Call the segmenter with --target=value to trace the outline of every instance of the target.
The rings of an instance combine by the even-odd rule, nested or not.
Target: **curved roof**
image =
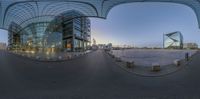
[[[23,27],[29,24],[34,22],[45,21],[49,21],[54,19],[54,17],[60,14],[69,10],[76,10],[82,13],[86,16],[93,17],[106,18],[110,10],[111,9],[115,6],[120,4],[134,2],[169,2],[183,4],[188,6],[192,8],[196,14],[197,15],[198,23],[200,23],[200,0],[0,0],[0,28],[7,29],[12,22],[14,22],[18,24]]]

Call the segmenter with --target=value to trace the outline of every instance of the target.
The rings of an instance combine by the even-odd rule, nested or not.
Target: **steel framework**
[[[198,22],[200,25],[200,0],[0,0],[0,28],[4,29],[8,29],[10,24],[13,22],[21,26],[22,27],[24,27],[33,22],[48,21],[52,20],[58,15],[69,10],[76,10],[84,14],[84,16],[91,17],[106,18],[110,10],[117,5],[125,3],[138,2],[168,2],[182,4],[186,5],[192,8],[194,11],[197,17]]]

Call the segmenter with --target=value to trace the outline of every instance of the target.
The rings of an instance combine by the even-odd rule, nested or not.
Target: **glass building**
[[[183,49],[183,37],[181,33],[182,32],[177,32],[179,31],[171,33],[165,34],[163,36],[163,47],[169,49]]]
[[[84,15],[78,11],[72,10],[71,11],[65,12],[57,16],[50,22],[46,21],[42,22],[32,23],[23,28],[19,25],[13,22],[9,27],[9,42],[8,46],[9,50],[18,51],[24,51],[45,52],[58,52],[63,51],[72,52],[83,51],[87,50],[87,49],[90,44],[90,35],[91,37],[90,28],[90,22],[89,18],[85,17],[79,17]]]
[[[63,43],[62,41],[64,50],[67,51],[83,51],[87,50],[87,49],[90,44],[91,35],[90,24],[90,20],[86,17],[78,17],[83,15],[82,14],[77,12],[78,11],[73,10],[69,12],[61,15],[63,17],[59,18],[55,18],[59,20],[60,20],[61,24],[59,25],[63,28],[61,30],[63,34],[63,39],[62,37]]]

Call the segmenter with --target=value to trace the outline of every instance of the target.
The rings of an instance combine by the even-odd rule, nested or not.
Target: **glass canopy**
[[[106,18],[106,17],[110,10],[111,9],[115,6],[120,4],[134,2],[170,2],[175,3],[184,4],[192,8],[196,14],[197,16],[198,21],[200,24],[200,0],[0,0],[0,28],[7,29],[8,29],[11,23],[15,23],[19,25],[23,28],[30,24],[34,22],[38,22],[42,21],[42,22],[46,21],[50,21],[54,19],[54,17],[60,14],[69,10],[76,10],[84,14],[84,16],[93,17]]]

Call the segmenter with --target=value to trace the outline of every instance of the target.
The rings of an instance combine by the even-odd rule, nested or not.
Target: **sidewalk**
[[[73,58],[88,54],[89,53],[93,51],[89,50],[88,51],[82,52],[68,52],[52,53],[45,53],[39,52],[41,53],[27,52],[29,53],[25,52],[9,52],[11,53],[19,56],[26,57],[27,57],[34,60],[41,61],[48,61],[46,62],[51,61],[63,61],[73,59]]]
[[[189,63],[193,61],[193,59],[198,58],[199,54],[200,56],[199,52],[199,50],[197,53],[192,56],[191,56],[189,61],[181,60],[180,64],[182,65],[178,66],[174,65],[176,64],[165,65],[167,66],[162,66],[160,67],[160,71],[154,72],[156,71],[152,71],[152,66],[139,66],[135,65],[131,68],[127,68],[126,60],[125,62],[124,60],[118,61],[118,59],[116,57],[111,54],[105,53],[108,55],[112,57],[112,61],[115,63],[121,68],[127,71],[135,74],[140,76],[151,77],[156,77],[168,75],[178,71],[179,70],[185,67],[186,66],[188,66],[188,62]]]

